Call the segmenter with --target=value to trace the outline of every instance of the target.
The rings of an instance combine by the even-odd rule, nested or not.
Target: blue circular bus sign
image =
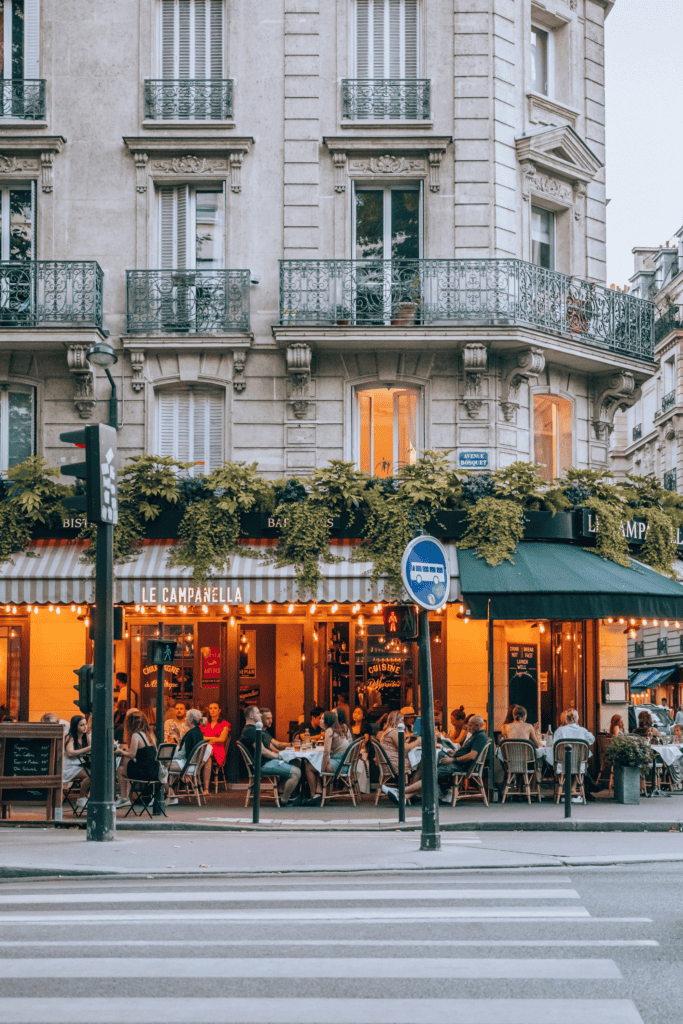
[[[446,604],[450,588],[450,577],[448,556],[441,542],[430,536],[423,536],[413,539],[407,546],[403,556],[401,568],[404,587],[410,599],[427,610],[438,610]]]

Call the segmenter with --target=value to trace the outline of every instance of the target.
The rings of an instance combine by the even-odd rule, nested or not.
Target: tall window
[[[224,463],[224,416],[225,396],[221,389],[204,386],[179,386],[158,390],[156,398],[155,454],[164,457],[172,457],[181,461],[198,463],[188,472],[192,477],[210,473]]]
[[[418,74],[418,0],[356,0],[356,74],[358,78],[374,79],[397,79],[416,78]]]
[[[355,258],[360,260],[371,259],[418,259],[420,254],[421,219],[419,186],[408,187],[404,185],[399,187],[371,188],[356,187],[355,196]]]
[[[532,263],[549,270],[555,270],[555,213],[532,205],[531,209],[532,217],[531,231],[532,239]]]
[[[568,400],[555,395],[537,394],[533,398],[534,420],[534,457],[536,462],[541,464],[541,476],[548,481],[554,480],[562,475],[572,464],[572,403]]]
[[[197,188],[184,185],[158,188],[158,244],[159,264],[162,269],[201,269],[214,270],[223,268],[223,244],[225,205],[223,189]]]
[[[39,0],[0,0],[0,58],[1,78],[14,80],[35,79],[39,78]]]
[[[35,202],[35,183],[16,184],[10,187],[0,187],[0,261],[23,261],[35,258],[34,248]]]
[[[544,95],[550,95],[549,86],[549,64],[551,56],[552,40],[552,34],[535,26],[531,26],[531,90]]]
[[[167,79],[198,79],[223,78],[223,0],[161,0],[160,60],[161,76]]]
[[[421,409],[420,392],[416,389],[384,387],[386,388],[357,389],[356,394],[358,431],[358,460],[361,470],[381,477],[396,475],[401,466],[415,463],[420,445],[419,430]]]
[[[4,473],[9,469],[23,462],[35,453],[35,411],[34,388],[17,385],[0,384],[0,471]]]

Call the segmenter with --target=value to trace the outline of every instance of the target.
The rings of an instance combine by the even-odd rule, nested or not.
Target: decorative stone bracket
[[[463,400],[468,416],[472,419],[476,419],[483,404],[482,391],[482,379],[487,369],[487,351],[486,346],[480,343],[473,343],[465,345],[462,353],[465,383]]]
[[[415,137],[393,137],[389,139],[362,137],[325,137],[324,142],[333,159],[334,167],[334,188],[337,193],[345,193],[349,179],[373,179],[390,180],[408,177],[412,179],[419,178],[426,180],[432,193],[440,192],[440,167],[444,153],[452,141],[451,137],[434,137],[426,139]]]
[[[611,434],[614,424],[614,417],[617,410],[624,411],[634,405],[641,396],[641,389],[636,384],[632,373],[624,371],[612,374],[597,381],[596,394],[593,405],[593,418],[592,422],[596,438],[605,439]]]
[[[132,369],[132,388],[137,393],[143,390],[145,385],[145,381],[143,375],[146,355],[144,351],[131,351],[130,354]]]
[[[61,136],[48,137],[32,136],[5,136],[0,140],[0,174],[9,175],[37,176],[39,171],[42,192],[50,195],[53,191],[53,164],[55,155],[62,153],[66,140]]]
[[[246,349],[233,349],[233,388],[236,393],[243,393],[246,387],[246,382],[244,375],[248,353]]]
[[[501,382],[501,407],[505,421],[510,422],[519,406],[518,397],[519,389],[522,384],[538,377],[545,367],[545,357],[542,349],[530,348],[518,352],[515,360],[504,373]]]
[[[175,138],[139,138],[125,137],[124,142],[134,158],[136,170],[136,189],[138,193],[146,193],[151,182],[157,179],[172,182],[180,182],[199,175],[208,180],[224,180],[229,177],[231,192],[238,194],[242,192],[241,174],[243,158],[253,147],[254,141],[252,137],[208,138],[181,137]]]
[[[311,372],[312,350],[306,343],[295,343],[288,346],[286,350],[286,365],[288,376],[288,400],[292,403],[294,415],[297,419],[304,419],[311,403]]]
[[[80,345],[72,345],[67,348],[67,362],[69,370],[74,376],[75,390],[74,405],[78,412],[81,419],[88,419],[92,417],[96,404],[96,399],[94,393],[94,375],[85,357],[88,347]]]

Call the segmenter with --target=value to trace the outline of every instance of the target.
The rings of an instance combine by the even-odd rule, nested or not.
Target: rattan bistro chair
[[[206,752],[210,744],[209,740],[196,744],[183,768],[168,781],[173,785],[178,799],[186,797],[196,797],[198,806],[202,806],[202,771],[206,757]],[[180,789],[180,785],[184,787],[184,791]]]
[[[560,740],[555,743],[553,749],[553,757],[556,785],[555,802],[559,803],[563,791],[564,781],[564,764],[565,748],[571,745],[571,765],[572,785],[576,784],[578,793],[586,804],[584,785],[584,779],[590,754],[590,747],[585,741],[577,740]]]
[[[389,784],[396,787],[397,780],[395,771],[386,751],[381,742],[374,737],[371,737],[372,746],[375,753],[375,760],[379,770],[379,779],[377,786],[375,804],[377,807],[382,791],[382,785]],[[406,771],[406,779],[408,775],[408,771]]]
[[[237,741],[237,747],[242,757],[246,767],[248,776],[248,783],[244,807],[248,807],[253,798],[254,786],[254,761],[250,753],[244,745],[239,741]],[[279,777],[262,772],[261,777],[260,800],[272,797],[277,807],[280,807],[280,803],[278,787]],[[264,783],[273,787],[270,793],[262,788]]]
[[[357,765],[361,754],[364,738],[362,737],[349,744],[342,759],[334,772],[321,772],[322,786],[321,808],[326,801],[338,797],[350,797],[354,806],[362,800],[357,775]]]
[[[481,798],[488,808],[488,796],[486,788],[483,782],[483,772],[487,762],[488,753],[491,746],[490,739],[472,763],[470,768],[464,772],[456,772],[453,777],[453,787],[452,806],[455,806],[458,799],[474,799]],[[474,784],[474,792],[460,793],[460,789],[464,782]]]
[[[506,775],[502,799],[503,804],[514,781],[518,786],[520,794],[523,786],[529,805],[531,801],[532,789],[535,783],[535,791],[540,803],[541,797],[536,766],[536,747],[528,740],[504,740],[500,746],[501,754],[503,759]]]

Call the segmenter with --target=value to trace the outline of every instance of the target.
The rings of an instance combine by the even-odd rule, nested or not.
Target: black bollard
[[[405,772],[404,768],[405,758],[405,724],[402,722],[398,727],[398,801],[399,823],[405,823]]]
[[[263,727],[262,722],[258,721],[255,726],[257,732],[255,746],[253,789],[253,823],[259,823],[260,807],[260,795],[262,736],[262,731]]]
[[[564,813],[565,818],[571,818],[571,785],[572,773],[571,769],[572,761],[572,747],[569,745],[565,747],[564,756],[564,802],[565,806]]]

